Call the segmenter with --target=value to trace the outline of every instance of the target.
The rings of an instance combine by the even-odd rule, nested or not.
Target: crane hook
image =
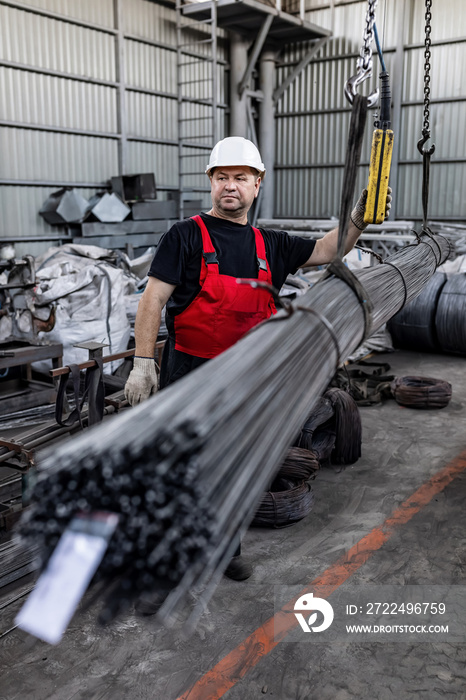
[[[356,89],[361,83],[372,75],[372,61],[366,69],[360,67],[356,75],[349,78],[346,82],[344,88],[345,96],[352,105],[357,92]],[[370,109],[377,104],[379,97],[379,90],[375,89],[367,98],[367,104]]]
[[[429,140],[430,136],[430,132],[426,130],[422,130],[422,137],[417,143],[417,148],[420,154],[424,156],[425,155],[430,156],[434,153],[435,149],[435,143],[428,149],[424,148],[424,144]]]

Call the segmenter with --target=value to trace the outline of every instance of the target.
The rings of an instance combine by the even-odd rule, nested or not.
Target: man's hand
[[[125,385],[125,396],[132,407],[149,398],[150,394],[155,394],[158,388],[158,378],[154,359],[143,357],[139,357],[135,356],[133,368]]]
[[[351,214],[351,221],[360,231],[364,230],[368,224],[364,220],[364,216],[367,198],[367,189],[364,189],[361,194]],[[392,196],[391,197],[392,189],[388,186],[387,193],[385,211],[385,219],[388,218],[391,206]]]

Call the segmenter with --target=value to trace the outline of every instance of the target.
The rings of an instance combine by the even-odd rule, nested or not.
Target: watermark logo
[[[322,632],[329,628],[333,621],[334,617],[334,612],[330,603],[325,599],[314,597],[313,593],[309,593],[301,596],[294,605],[295,615],[301,627],[304,632]],[[323,617],[322,623],[316,627],[315,624],[318,618],[318,612],[322,613]],[[307,622],[302,612],[308,613],[311,611],[318,611],[309,615]]]

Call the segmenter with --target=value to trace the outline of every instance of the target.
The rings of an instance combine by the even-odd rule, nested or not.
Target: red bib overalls
[[[204,358],[213,358],[234,344],[253,327],[276,312],[272,295],[266,290],[238,284],[235,277],[220,274],[215,248],[202,218],[198,215],[192,219],[199,225],[202,234],[203,248],[203,257],[199,282],[201,289],[189,306],[174,318],[175,336],[175,349],[188,354]],[[259,268],[257,279],[272,284],[271,272],[266,258],[265,245],[262,235],[258,229],[253,228]]]

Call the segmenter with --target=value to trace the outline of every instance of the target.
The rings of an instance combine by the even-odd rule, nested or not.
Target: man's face
[[[216,215],[224,218],[239,219],[246,215],[258,194],[261,180],[256,171],[247,166],[229,166],[216,168],[211,178],[211,194],[213,206],[213,210]]]

